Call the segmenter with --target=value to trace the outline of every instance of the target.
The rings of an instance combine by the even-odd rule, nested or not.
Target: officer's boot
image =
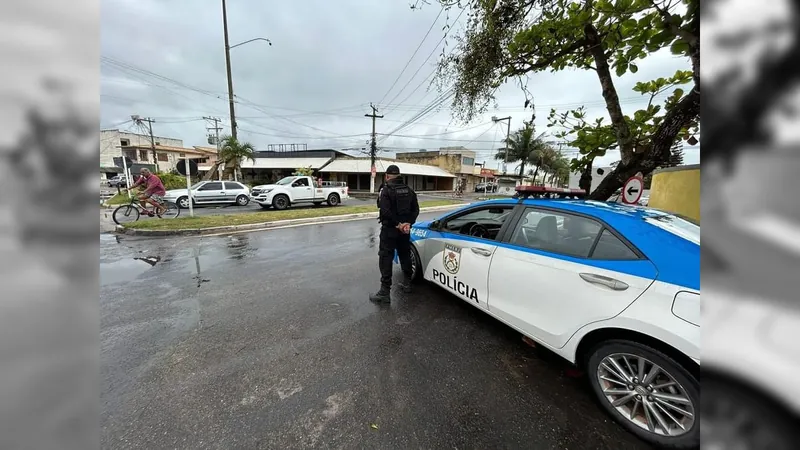
[[[382,284],[379,291],[375,293],[370,294],[369,298],[371,302],[380,303],[388,303],[391,301],[390,294],[390,289]]]
[[[411,275],[405,274],[404,275],[403,279],[399,284],[400,289],[403,293],[408,294],[412,293],[412,279]]]

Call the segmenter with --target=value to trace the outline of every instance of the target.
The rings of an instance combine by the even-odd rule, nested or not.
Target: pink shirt
[[[165,195],[165,189],[162,182],[158,176],[151,174],[145,181],[146,188],[145,193],[148,194],[161,196]]]

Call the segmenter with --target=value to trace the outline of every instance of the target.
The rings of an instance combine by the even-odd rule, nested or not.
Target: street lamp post
[[[504,157],[503,174],[505,175],[507,171],[508,155],[508,141],[510,138],[510,134],[511,116],[506,117],[502,118],[497,118],[496,116],[492,116],[492,121],[496,123],[503,121],[508,121],[507,130],[506,148],[504,152],[505,159]]]
[[[229,42],[227,21],[226,0],[222,0],[223,25],[226,63],[227,77],[229,104],[231,127],[231,135],[235,140],[237,137],[237,126],[235,118],[235,113],[233,87],[231,71],[230,49],[258,40],[262,40],[268,42],[270,46],[272,45],[271,40],[264,38],[255,38],[230,46]]]

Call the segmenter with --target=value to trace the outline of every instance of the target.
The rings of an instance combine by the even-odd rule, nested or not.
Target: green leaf
[[[622,76],[627,71],[628,67],[628,65],[624,63],[621,63],[617,65],[616,70],[616,75],[618,76]]]
[[[689,44],[682,40],[677,40],[671,45],[670,50],[672,54],[676,55],[685,54],[689,52]]]
[[[629,70],[634,74],[638,72],[638,66],[632,63],[630,64],[629,65]]]

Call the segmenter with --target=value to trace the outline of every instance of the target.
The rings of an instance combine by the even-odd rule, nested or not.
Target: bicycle
[[[117,207],[112,214],[113,221],[118,225],[122,225],[122,223],[126,223],[138,221],[143,212],[150,216],[156,216],[160,218],[174,218],[178,217],[180,213],[180,209],[177,204],[165,200],[159,203],[167,208],[161,214],[157,214],[149,209],[141,206],[136,196],[131,196],[130,202]]]

